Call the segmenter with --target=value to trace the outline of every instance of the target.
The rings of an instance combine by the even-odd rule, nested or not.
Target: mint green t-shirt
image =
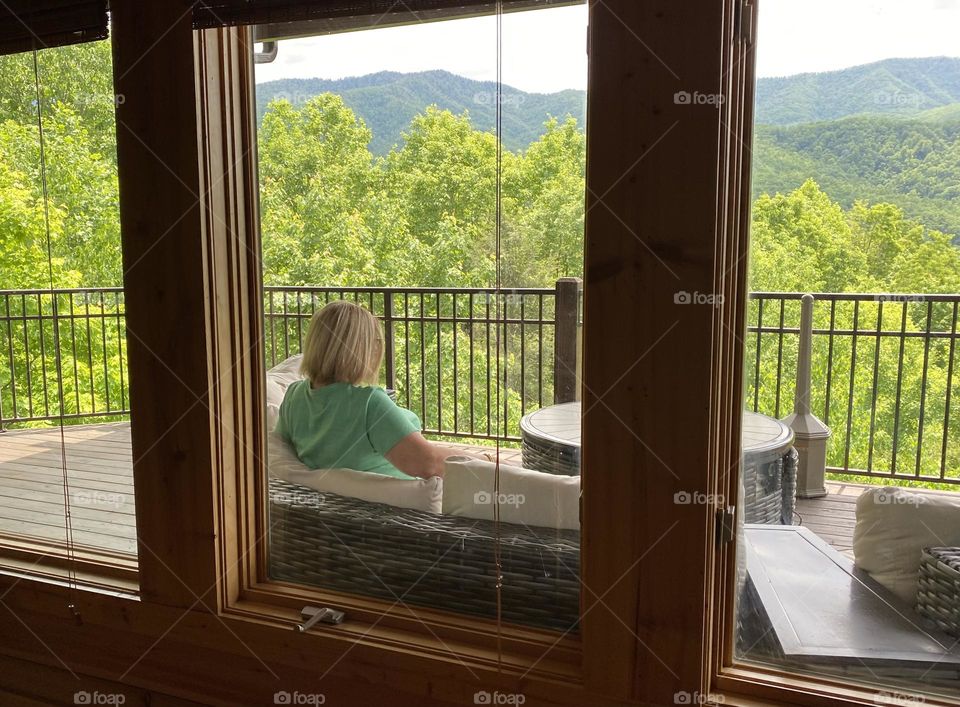
[[[412,478],[392,465],[384,456],[402,438],[421,429],[420,420],[414,413],[396,405],[382,388],[374,386],[357,386],[346,383],[336,383],[313,389],[309,380],[300,380],[289,385],[282,401],[275,431],[291,444],[300,460],[311,469],[346,468],[383,474],[406,479]]]

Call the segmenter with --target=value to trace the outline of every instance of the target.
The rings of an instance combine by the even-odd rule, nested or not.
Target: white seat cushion
[[[442,507],[443,513],[478,519],[493,520],[497,505],[501,522],[551,528],[580,530],[579,510],[580,477],[556,475],[500,464],[499,496],[494,495],[496,464],[463,456],[450,456],[445,461],[444,491]]]
[[[302,485],[320,491],[398,507],[437,513],[441,512],[443,481],[440,477],[407,480],[376,473],[345,469],[311,470],[299,460],[292,448],[278,435],[271,433],[268,437],[268,471],[271,476]]]
[[[924,547],[939,546],[960,546],[960,494],[940,494],[924,492],[912,492],[897,486],[867,489],[857,500],[853,547],[856,565],[866,571],[876,580],[912,606],[916,603],[921,552]]]

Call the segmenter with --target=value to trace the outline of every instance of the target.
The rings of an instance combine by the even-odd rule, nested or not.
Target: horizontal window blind
[[[102,39],[108,36],[107,0],[3,0],[0,4],[0,54],[9,54]]]
[[[361,29],[365,27],[388,26],[406,22],[434,21],[495,13],[496,3],[490,0],[332,0],[325,2],[318,0],[207,0],[196,3],[194,7],[194,25],[197,29],[237,25],[253,25],[273,27],[276,31],[257,31],[258,39],[269,39],[293,35],[297,32],[283,31],[280,26],[285,24],[311,22],[310,34]],[[506,12],[558,6],[583,4],[584,0],[503,0],[503,8]]]

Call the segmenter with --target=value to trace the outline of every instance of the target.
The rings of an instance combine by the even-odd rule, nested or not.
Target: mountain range
[[[401,135],[415,116],[431,104],[458,114],[468,111],[475,128],[485,131],[495,131],[497,87],[495,82],[477,81],[440,70],[414,73],[381,72],[373,74],[336,80],[318,79],[283,79],[256,84],[258,117],[262,115],[271,100],[285,98],[297,106],[316,94],[327,92],[338,94],[351,109],[364,120],[374,135],[370,145],[372,153],[383,155],[401,140]],[[529,93],[505,85],[499,99],[502,104],[503,145],[514,152],[525,148],[542,134],[543,124],[551,116],[562,118],[571,114],[582,124],[585,118],[586,96],[585,91],[569,90],[547,94]]]
[[[756,89],[753,193],[787,192],[812,176],[831,197],[847,206],[857,199],[894,202],[926,225],[955,235],[960,233],[960,58],[891,59],[835,71],[758,79]],[[442,70],[416,73],[383,72],[338,80],[314,79],[287,79],[261,83],[256,86],[258,115],[262,116],[271,100],[285,98],[297,105],[320,92],[338,93],[372,131],[371,152],[382,156],[399,143],[412,118],[431,104],[458,114],[468,111],[475,128],[493,132],[495,120],[496,83],[471,80]],[[529,93],[505,85],[501,93],[504,146],[513,151],[523,150],[540,136],[547,118],[573,115],[581,125],[585,122],[586,92],[570,90],[547,94]]]

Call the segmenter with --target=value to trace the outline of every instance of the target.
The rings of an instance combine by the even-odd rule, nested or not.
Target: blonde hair
[[[300,371],[316,387],[341,382],[358,385],[377,383],[384,350],[383,334],[377,318],[365,308],[346,300],[337,300],[329,303],[313,315],[305,342]]]

